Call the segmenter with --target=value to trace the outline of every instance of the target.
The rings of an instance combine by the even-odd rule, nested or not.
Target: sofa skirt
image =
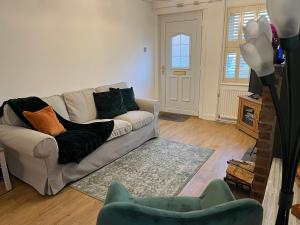
[[[103,167],[121,157],[151,139],[159,136],[159,130],[157,126],[157,121],[154,121],[146,126],[138,130],[130,132],[130,133],[107,142],[85,158],[78,164],[74,163],[70,163],[66,165],[58,165],[57,160],[49,159],[39,159],[24,155],[11,149],[7,153],[7,163],[11,174],[15,176],[30,185],[43,195],[55,195],[60,191],[68,184],[88,175],[89,174]]]

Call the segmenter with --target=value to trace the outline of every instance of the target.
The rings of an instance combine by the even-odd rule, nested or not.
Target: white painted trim
[[[205,45],[203,41],[204,31],[203,33],[204,21],[204,11],[206,10],[202,9],[204,10],[200,10],[201,14],[200,23],[199,22],[198,32],[199,36],[197,36],[197,50],[199,50],[196,57],[199,59],[199,64],[197,67],[199,71],[198,72],[198,83],[197,87],[199,88],[198,92],[196,89],[194,93],[196,93],[195,100],[196,102],[194,103],[195,115],[198,116],[200,115],[200,105],[203,105],[200,103],[203,103],[203,96],[202,98],[203,92],[203,65],[204,65],[202,61],[205,58],[203,54],[203,48]],[[199,37],[202,40],[200,41],[199,42]]]
[[[164,108],[165,109],[161,111],[166,112],[178,114],[181,114],[194,116],[198,116],[195,114],[195,112],[188,110],[178,110],[174,109]]]
[[[216,115],[212,114],[205,113],[201,115],[199,115],[199,117],[200,119],[212,121],[216,121],[217,120]]]
[[[154,9],[154,13],[157,15],[163,15],[179,13],[183,13],[197,11],[201,11],[208,8],[208,4],[210,3],[203,3],[199,5],[188,5],[184,7],[177,7],[176,5],[172,5],[168,7],[162,8],[156,8]]]
[[[157,2],[153,3],[154,10],[155,9],[164,9],[177,8],[181,9],[185,8],[198,7],[203,5],[206,4],[223,1],[224,0],[196,0],[198,1],[192,0],[186,0],[168,1],[169,0],[162,2]]]
[[[242,83],[231,83],[227,82],[229,83],[225,82],[221,82],[220,85],[225,86],[233,86],[244,87],[248,87],[249,85],[250,84]],[[223,74],[222,75],[223,77]]]
[[[218,119],[217,121],[219,122],[231,124],[235,124],[236,125],[237,124],[237,120],[235,119],[227,119],[229,120],[223,119]]]
[[[155,96],[156,99],[160,99],[160,59],[160,24],[159,26],[160,22],[159,15],[155,14],[154,17],[154,52],[153,56],[154,60],[154,78],[155,84],[154,88],[155,88],[154,92]]]
[[[227,6],[227,1],[224,1],[224,11],[223,28],[223,37],[222,39],[223,41],[221,49],[222,50],[221,55],[221,62],[219,70],[219,76],[218,93],[217,107],[216,114],[216,118],[218,118],[218,116],[220,113],[220,96],[221,86],[223,82],[224,65],[225,61],[225,57],[224,52],[225,54],[226,35],[227,17],[227,10],[228,4]]]
[[[202,11],[201,38],[201,43],[200,68],[200,75],[199,80],[200,84],[199,85],[200,89],[199,96],[199,108],[198,115],[200,118],[203,114],[204,92],[204,75],[203,71],[205,71],[206,59],[206,52],[207,48],[205,43],[206,43],[207,34],[206,30],[207,26],[207,21],[206,16],[207,12],[207,8],[203,8]]]
[[[166,64],[165,59],[162,54],[162,52],[161,47],[163,42],[164,44],[165,40],[163,40],[162,30],[164,29],[163,33],[164,32],[165,34],[165,27],[163,27],[162,19],[163,18],[159,17],[159,48],[158,52],[159,62],[159,74],[158,72],[159,80],[159,93],[161,104],[162,111],[167,111],[165,107],[166,103],[165,102],[166,97],[165,92],[162,87],[165,87],[165,80],[167,79],[163,79],[163,76],[165,76],[165,74],[162,74],[162,66]]]
[[[200,63],[198,67],[199,67],[199,74],[197,74],[199,78],[199,83],[198,85],[200,90],[199,91],[198,96],[196,96],[195,100],[198,107],[192,115],[198,116],[202,115],[203,111],[203,104],[199,104],[204,101],[203,94],[204,96],[203,87],[204,83],[203,78],[204,64],[206,48],[205,43],[205,38],[206,34],[205,29],[205,21],[204,14],[208,8],[202,6],[198,6],[196,10],[194,6],[192,10],[187,10],[186,8],[178,10],[174,10],[164,9],[164,12],[160,12],[156,11],[156,22],[155,20],[157,30],[155,40],[155,46],[157,47],[157,51],[155,53],[155,59],[156,57],[155,64],[156,70],[155,79],[158,83],[155,88],[155,92],[158,96],[161,102],[161,111],[168,111],[165,107],[165,97],[161,90],[162,85],[161,84],[161,66],[166,62],[161,62],[162,58],[160,48],[162,41],[163,43],[161,32],[162,29],[161,24],[161,20],[160,16],[171,14],[184,13],[201,11],[202,13],[201,23],[199,23],[199,31],[201,40],[200,46],[197,46],[201,53],[199,56]]]

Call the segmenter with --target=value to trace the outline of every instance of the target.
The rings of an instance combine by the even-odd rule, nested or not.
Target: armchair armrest
[[[3,146],[21,153],[29,155],[33,157],[40,158],[46,158],[53,154],[58,154],[58,146],[55,138],[49,135],[29,129],[21,127],[10,126],[4,125],[0,125],[0,142]]]
[[[117,182],[113,182],[110,186],[108,190],[105,202],[105,205],[110,204],[116,202],[133,202],[133,198],[131,195],[123,185]]]
[[[158,100],[148,99],[141,99],[137,98],[136,101],[140,109],[141,110],[153,113],[155,116],[156,117],[158,116],[160,109],[160,102]]]
[[[222,180],[218,179],[216,179],[209,184],[200,197],[201,205],[203,209],[225,203],[236,200],[235,199],[235,198],[226,182]]]

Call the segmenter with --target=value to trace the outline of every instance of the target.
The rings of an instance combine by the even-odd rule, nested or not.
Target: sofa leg
[[[2,172],[4,179],[5,186],[7,191],[10,191],[12,188],[11,182],[10,180],[8,171],[6,162],[5,157],[4,150],[0,148],[0,163],[2,171]]]

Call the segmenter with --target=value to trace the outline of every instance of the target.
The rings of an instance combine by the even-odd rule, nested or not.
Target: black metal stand
[[[281,140],[282,148],[281,146],[282,156],[282,183],[281,190],[279,198],[279,206],[277,218],[276,225],[288,225],[289,219],[290,210],[292,206],[294,194],[293,190],[297,168],[299,162],[300,152],[300,126],[296,127],[293,123],[294,119],[294,111],[295,101],[292,89],[295,76],[299,76],[298,72],[293,71],[291,70],[292,66],[296,63],[300,64],[300,62],[291,62],[291,56],[290,54],[292,50],[299,42],[297,36],[297,40],[294,38],[290,40],[282,40],[283,46],[285,47],[287,59],[287,83],[287,92],[288,108],[284,114],[277,94],[274,82],[275,80],[274,74],[261,78],[264,85],[269,87],[270,91],[276,111],[277,119],[280,131]]]

